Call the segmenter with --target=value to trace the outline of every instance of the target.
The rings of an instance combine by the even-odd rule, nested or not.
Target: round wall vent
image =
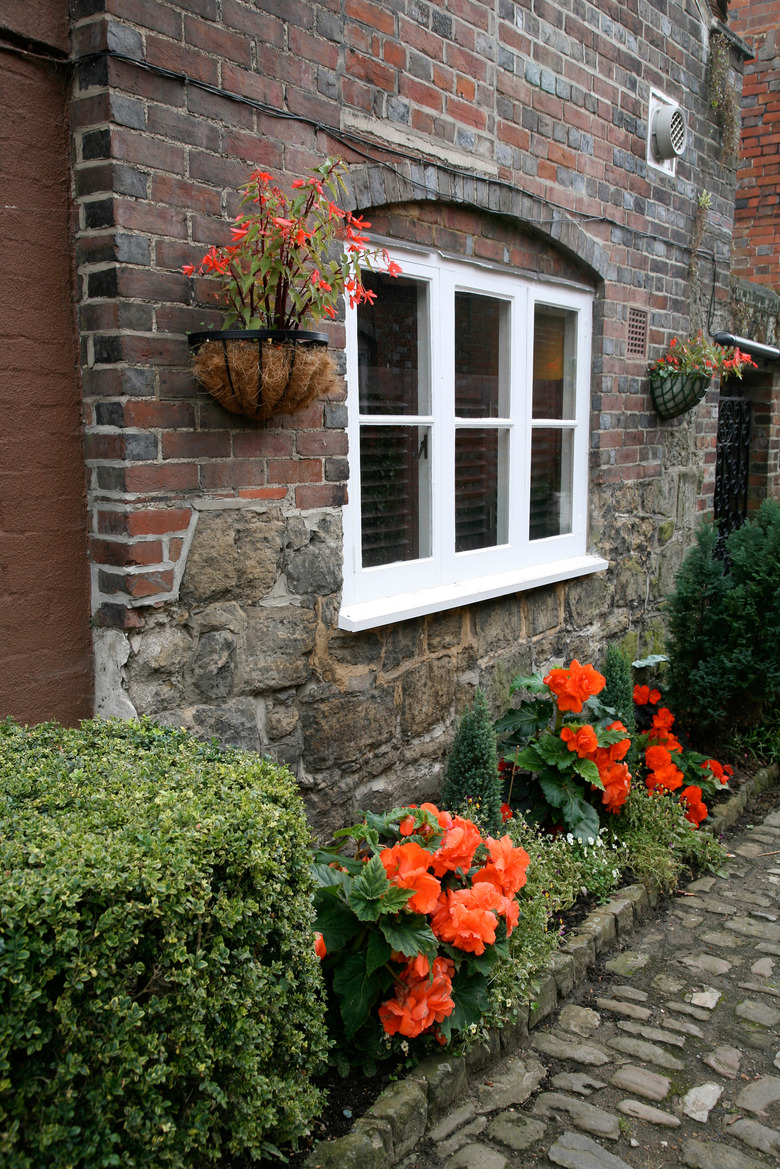
[[[687,126],[684,113],[679,107],[670,105],[662,105],[656,111],[653,119],[652,132],[652,147],[654,155],[659,161],[670,160],[681,156],[685,148],[687,137]]]

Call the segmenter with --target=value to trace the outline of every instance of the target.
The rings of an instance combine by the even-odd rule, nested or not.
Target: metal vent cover
[[[687,139],[687,126],[685,116],[680,107],[672,105],[662,105],[656,111],[653,119],[652,136],[652,147],[655,157],[660,161],[672,159],[679,157],[683,154]]]
[[[647,349],[647,337],[648,315],[646,310],[635,308],[629,308],[628,316],[626,356],[637,356],[645,358]]]

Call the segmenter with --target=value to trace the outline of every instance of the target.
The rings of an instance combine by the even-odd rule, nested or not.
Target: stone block
[[[225,629],[204,634],[201,636],[192,666],[193,683],[201,695],[205,698],[217,699],[228,695],[232,692],[235,670],[236,636]]]
[[[419,1064],[410,1074],[410,1079],[420,1085],[427,1096],[428,1123],[433,1123],[440,1117],[465,1093],[467,1085],[467,1058],[461,1057],[433,1056]]]
[[[548,586],[530,591],[525,596],[528,631],[530,636],[534,637],[557,628],[561,622],[561,617],[559,605],[559,591],[557,586]]]
[[[632,902],[627,898],[613,899],[604,907],[604,911],[614,916],[618,938],[623,938],[633,931],[634,925],[634,912]]]
[[[619,891],[619,896],[621,900],[628,901],[632,904],[635,917],[637,920],[648,912],[650,904],[646,887],[641,884],[638,883],[623,887]]]
[[[251,602],[261,599],[271,591],[280,572],[280,560],[285,530],[284,522],[277,512],[261,513],[245,510],[228,510],[201,513],[190,550],[180,593],[187,603],[209,601],[225,595],[240,596]]]
[[[247,610],[246,644],[243,663],[243,686],[255,693],[303,684],[310,675],[309,655],[314,647],[316,619],[313,610],[292,605],[277,606],[259,606]]]
[[[444,720],[450,709],[454,693],[454,675],[453,664],[449,658],[427,660],[409,670],[403,677],[401,685],[401,730],[405,737],[413,737],[423,733]]]
[[[465,1059],[468,1070],[471,1074],[480,1071],[496,1062],[500,1056],[501,1049],[499,1031],[490,1031],[487,1042],[471,1047],[466,1054]]]
[[[576,978],[579,982],[585,975],[588,967],[595,963],[596,953],[594,938],[588,934],[574,933],[569,936],[567,943],[561,947],[561,952],[571,955],[575,963]]]
[[[573,955],[560,952],[552,953],[547,963],[547,967],[554,978],[559,995],[565,998],[573,990],[576,980],[576,964]]]
[[[589,914],[577,931],[579,933],[592,935],[597,954],[616,941],[615,919],[613,915],[603,910],[596,910]]]
[[[567,585],[565,603],[567,620],[575,629],[590,626],[610,605],[612,598],[612,591],[609,574],[599,573],[572,581]]]
[[[529,1017],[529,1027],[533,1029],[545,1018],[555,1010],[557,1005],[557,983],[552,973],[541,976],[539,986],[532,1001]]]
[[[307,767],[318,769],[357,761],[393,740],[395,729],[394,686],[379,687],[366,693],[342,694],[333,686],[323,685],[310,694],[301,709],[301,719],[306,745]]]
[[[500,1034],[501,1055],[512,1054],[524,1046],[528,1038],[529,1030],[529,1009],[528,1004],[523,1004],[518,1010],[518,1018],[514,1023],[510,1023],[501,1028]]]
[[[354,1132],[330,1142],[322,1142],[316,1146],[304,1163],[304,1169],[373,1169],[385,1169],[388,1159],[388,1151],[385,1134],[375,1125],[367,1124],[363,1125],[358,1121]]]
[[[464,637],[464,610],[457,609],[430,615],[427,619],[426,627],[427,635],[427,646],[429,653],[453,648],[461,644]]]
[[[392,1136],[392,1156],[397,1160],[412,1150],[425,1131],[427,1120],[427,1086],[409,1079],[390,1085],[365,1115],[365,1121],[378,1121],[389,1126]]]
[[[308,545],[287,555],[284,559],[284,567],[288,588],[291,593],[303,596],[317,597],[336,592],[342,587],[342,552],[340,531],[337,538],[324,538],[322,534],[316,532]]]
[[[474,607],[473,613],[477,645],[477,652],[480,657],[513,648],[523,636],[523,621],[520,597],[512,596],[486,602]]]
[[[218,707],[204,706],[196,707],[190,711],[188,720],[194,733],[206,738],[216,737],[225,745],[238,747],[252,751],[259,751],[261,747],[255,704],[253,700],[247,698],[234,700]]]

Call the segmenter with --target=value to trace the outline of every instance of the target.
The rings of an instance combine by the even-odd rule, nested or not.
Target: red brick
[[[288,490],[284,487],[263,487],[261,488],[249,488],[241,489],[237,492],[240,498],[256,499],[284,499]]]
[[[191,490],[199,486],[198,463],[165,463],[163,464],[139,464],[127,466],[125,477],[126,490],[135,493],[166,491]]]
[[[147,541],[140,541],[133,544],[92,538],[90,542],[90,554],[93,561],[102,564],[121,567],[134,565],[157,564],[163,561],[163,553],[162,544],[159,540]]]
[[[289,460],[268,460],[268,483],[285,483],[289,484],[306,483],[316,483],[321,481],[323,476],[323,470],[321,461],[312,459],[302,460]]]
[[[201,485],[206,490],[246,487],[252,487],[264,484],[266,479],[264,461],[245,459],[211,463],[203,463],[201,470]]]
[[[214,25],[190,16],[185,16],[184,27],[185,40],[188,44],[225,60],[248,67],[251,65],[250,41],[246,38],[227,31]]]
[[[213,431],[202,433],[191,431],[165,432],[162,437],[162,454],[164,459],[195,459],[228,457],[231,452],[231,442],[229,433]]]
[[[394,71],[372,58],[348,49],[346,55],[346,65],[347,71],[350,76],[367,82],[390,93],[394,91],[396,78]]]
[[[297,440],[297,454],[304,456],[346,455],[348,451],[348,438],[346,432],[334,430],[335,431],[303,431],[298,433]]]
[[[295,490],[295,506],[302,510],[323,507],[338,507],[344,505],[347,501],[347,487],[343,484],[318,484],[318,485],[298,487]]]
[[[192,511],[188,508],[166,508],[162,509],[132,511],[127,514],[126,530],[130,536],[162,534],[188,529],[192,516]],[[108,515],[118,513],[103,513]]]
[[[291,457],[293,453],[293,440],[291,432],[253,429],[242,433],[235,434],[233,438],[233,454],[235,458],[257,458],[264,457],[287,458]],[[315,453],[300,451],[300,437],[298,447],[300,453]]]
[[[391,35],[395,34],[395,19],[392,13],[387,8],[365,0],[346,0],[345,9],[346,15],[381,32]]]
[[[126,426],[151,429],[160,428],[193,428],[195,423],[195,412],[191,404],[164,402],[143,399],[127,401],[124,406],[124,422]]]

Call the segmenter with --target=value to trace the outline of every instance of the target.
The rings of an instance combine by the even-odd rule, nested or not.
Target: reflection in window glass
[[[358,368],[360,411],[364,414],[428,414],[430,409],[428,358],[427,284],[402,277],[389,277],[381,273],[362,272],[364,286],[376,293],[375,304],[363,303],[357,309],[358,341]]]
[[[509,306],[506,302],[493,297],[457,291],[455,298],[455,414],[461,418],[506,416],[508,412],[506,401],[507,383],[507,335],[509,316]]]
[[[575,414],[576,354],[576,313],[551,306],[537,305],[534,318],[533,377],[533,418],[538,419],[573,419]]]
[[[456,432],[455,463],[455,502],[456,552],[491,547],[507,541],[506,475],[507,459],[507,434],[504,430],[480,428],[459,428]]]
[[[430,526],[430,428],[425,426],[383,425],[374,426],[366,425],[360,429],[360,467],[363,568],[422,558],[430,555],[431,547]]]
[[[554,428],[534,428],[532,438],[530,512],[529,536],[532,541],[569,533],[572,525],[572,477],[573,431]]]

